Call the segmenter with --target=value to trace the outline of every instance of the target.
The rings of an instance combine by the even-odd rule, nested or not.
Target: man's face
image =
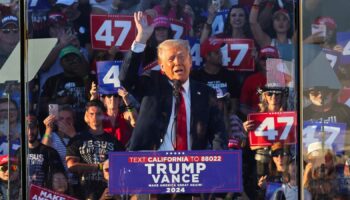
[[[186,46],[182,46],[178,45],[175,46],[170,44],[165,47],[160,55],[159,54],[160,58],[159,63],[161,67],[161,69],[170,80],[178,80],[182,82],[183,84],[189,77],[190,71],[192,63],[192,59]]]
[[[37,141],[38,135],[38,128],[36,124],[34,123],[29,122],[28,125],[27,130],[28,138],[28,142],[31,144],[35,143]]]
[[[86,67],[83,65],[82,58],[78,55],[74,53],[71,53],[61,58],[61,64],[65,72],[66,73],[82,77],[86,75],[86,71],[87,71]]]
[[[74,119],[72,113],[70,111],[62,110],[64,111],[60,111],[59,114],[58,121],[62,121],[68,124],[73,125],[74,123]]]
[[[217,50],[210,52],[207,57],[207,62],[208,62],[214,65],[222,65],[222,54],[220,49],[217,49]]]
[[[99,107],[95,106],[90,106],[86,112],[85,115],[86,122],[91,129],[93,130],[97,130],[102,127],[103,114],[101,109]]]
[[[318,106],[323,106],[331,104],[331,103],[333,99],[332,92],[329,90],[310,90],[309,93],[309,98],[313,105]]]
[[[19,37],[18,28],[15,24],[9,24],[4,27],[5,28],[0,29],[0,52],[4,54],[9,55],[13,50],[19,41]]]

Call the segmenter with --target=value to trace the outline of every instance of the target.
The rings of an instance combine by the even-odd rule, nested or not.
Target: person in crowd
[[[268,171],[269,172],[265,175],[260,177],[259,178],[258,182],[259,190],[258,194],[259,198],[264,199],[265,196],[268,183],[278,183],[282,184],[283,182],[283,176],[287,169],[288,164],[291,158],[290,159],[291,154],[289,150],[289,147],[279,142],[275,142],[271,147],[271,158],[269,162]]]
[[[8,199],[8,197],[11,199],[18,199],[19,197],[19,189],[20,187],[18,185],[20,180],[19,179],[19,175],[18,162],[17,158],[7,155],[1,155],[0,158],[0,200],[4,200]],[[9,190],[9,181],[10,183],[11,190]]]
[[[7,59],[10,55],[16,46],[19,41],[19,34],[18,17],[14,15],[7,15],[5,16],[1,16],[0,25],[0,70],[5,63]]]
[[[328,123],[346,123],[348,130],[350,127],[350,109],[347,105],[343,104],[337,102],[337,96],[338,90],[329,87],[323,86],[317,86],[313,87],[310,87],[305,90],[305,94],[309,100],[310,100],[311,104],[303,109],[304,114],[303,119],[306,121],[310,121]]]
[[[67,170],[67,166],[65,158],[66,158],[66,149],[68,144],[70,140],[78,134],[75,128],[75,121],[76,117],[75,112],[69,105],[62,105],[59,109],[58,116],[53,115],[49,115],[43,122],[45,126],[45,132],[41,140],[42,144],[49,146],[55,149],[59,153],[61,160],[64,165],[66,172]],[[68,172],[67,174],[68,182],[72,188],[71,192],[75,193],[79,192],[79,188],[78,179],[76,175]]]
[[[324,30],[319,29],[319,31],[317,31],[311,34],[311,35],[304,39],[304,43],[312,44],[316,44],[320,45],[321,48],[339,50],[337,51],[342,51],[342,47],[339,47],[336,43],[336,32],[337,26],[336,22],[332,17],[326,16],[318,16],[314,21],[312,25],[321,26],[325,26]]]
[[[257,71],[246,78],[241,89],[240,104],[240,111],[245,115],[249,114],[249,113],[257,111],[259,108],[258,104],[260,103],[259,95],[257,92],[257,88],[263,88],[266,83],[266,60],[269,58],[279,58],[279,54],[277,49],[271,46],[267,46],[260,49],[258,58],[258,62],[256,62],[257,66]]]
[[[61,171],[65,170],[58,153],[56,150],[39,142],[38,138],[39,134],[38,121],[35,115],[29,115],[27,118],[27,122],[28,126],[27,130],[28,144],[28,151],[27,159],[29,171],[29,185],[32,184],[39,186],[47,187],[49,183],[49,178],[52,172],[57,170]]]
[[[237,81],[236,74],[230,71],[223,67],[222,62],[222,58],[221,47],[225,44],[222,42],[218,42],[213,39],[209,39],[202,43],[200,48],[201,56],[204,60],[204,66],[198,70],[192,70],[190,75],[193,79],[206,84],[214,89],[226,88],[230,94],[231,106],[233,113],[237,113],[239,101],[239,90],[240,86]]]
[[[290,17],[287,10],[283,9],[280,9],[274,12],[273,17],[273,27],[275,34],[275,38],[271,38],[267,33],[265,33],[258,22],[259,6],[261,0],[255,0],[250,13],[249,20],[250,26],[255,39],[257,43],[260,47],[263,47],[269,45],[276,47],[280,44],[291,44],[293,43],[292,39],[288,37],[288,32],[290,28]]]
[[[89,129],[72,138],[67,147],[66,159],[68,170],[79,175],[81,188],[80,194],[80,198],[87,199],[97,199],[100,197],[107,185],[103,178],[102,168],[103,164],[108,158],[108,152],[124,150],[124,147],[113,137],[105,132],[103,128],[103,114],[104,108],[103,103],[97,100],[93,100],[86,104],[86,110],[84,119]]]
[[[245,39],[253,38],[251,32],[248,21],[248,14],[246,10],[242,6],[238,5],[235,5],[230,8],[228,17],[227,18],[224,25],[224,32],[217,35],[215,35],[215,37],[224,38],[247,38]],[[210,35],[211,34],[212,24],[215,18],[216,12],[215,6],[210,6],[208,9],[208,17],[200,38],[201,43],[205,41]]]
[[[139,104],[135,100],[124,88],[120,87],[118,90],[118,94],[103,94],[101,99],[107,111],[104,114],[103,125],[104,131],[114,137],[124,146],[126,146],[131,136],[132,128],[135,126],[137,117],[137,106],[134,104]],[[90,92],[91,96],[90,100],[98,99],[97,89],[96,84],[92,83],[92,86]],[[122,110],[122,100],[124,104],[124,111]]]
[[[16,151],[20,146],[20,132],[19,113],[19,109],[17,104],[13,99],[1,98],[0,99],[0,151],[0,155],[3,154],[7,154],[14,155]],[[9,149],[9,144],[11,144],[11,146]]]
[[[64,71],[64,72],[57,75],[53,76],[47,80],[43,88],[40,99],[40,119],[43,121],[48,115],[48,104],[56,103],[60,105],[65,104],[70,104],[75,111],[77,115],[77,131],[81,131],[83,128],[83,121],[84,109],[87,99],[88,93],[87,88],[89,88],[91,84],[92,78],[88,76],[89,67],[85,65],[84,59],[78,48],[71,45],[68,45],[60,51],[59,57],[60,59],[60,63]]]
[[[175,19],[183,21],[186,25],[186,32],[188,33],[191,31],[193,23],[193,19],[188,13],[185,8],[186,2],[183,0],[161,0],[160,4],[153,7],[154,12],[155,10],[155,16],[153,17],[162,16],[166,16],[166,17]]]
[[[69,187],[68,178],[64,171],[54,171],[51,176],[50,179],[49,183],[48,188],[58,193],[69,195],[70,194]]]
[[[89,4],[87,3],[80,3],[80,1],[76,0],[57,0],[55,5],[54,7],[56,8],[66,16],[67,20],[71,27],[70,32],[77,35],[81,46],[87,49],[89,53],[89,55],[92,55],[92,51],[90,37],[90,18],[91,8]]]
[[[149,0],[111,0],[111,4],[110,2],[107,6],[108,6],[102,13],[114,14],[118,14],[131,15],[135,12],[140,11],[144,11],[150,8],[151,8],[151,1]]]
[[[45,60],[40,68],[39,75],[39,83],[40,85],[39,96],[41,93],[44,85],[47,79],[55,75],[62,73],[64,70],[60,63],[59,52],[60,54],[61,50],[69,45],[72,45],[79,49],[79,50],[83,56],[82,62],[88,65],[89,56],[88,55],[88,51],[83,47],[81,47],[78,36],[71,32],[67,19],[65,15],[59,11],[52,9],[48,15],[48,20],[49,38],[56,38],[59,40],[55,46],[51,51]]]
[[[163,150],[207,149],[209,143],[212,149],[223,149],[227,148],[227,137],[221,115],[218,109],[215,92],[210,88],[189,79],[189,75],[192,61],[190,56],[187,42],[183,40],[166,40],[158,46],[158,60],[162,73],[155,72],[148,76],[138,76],[137,67],[133,62],[141,57],[147,40],[153,32],[153,27],[147,24],[146,18],[141,11],[134,14],[136,24],[138,32],[129,55],[124,61],[119,78],[122,84],[126,88],[131,88],[135,86],[142,88],[143,93],[140,96],[148,95],[142,101],[138,120],[130,140],[129,150],[150,150],[154,149]],[[187,120],[176,122],[182,124],[181,129],[182,133],[179,139],[172,138],[171,135],[175,136],[172,124],[174,121],[174,112],[172,108],[174,104],[172,92],[172,87],[177,87],[179,83],[183,85],[185,90],[178,95],[186,94],[185,103],[186,114],[182,113]],[[194,128],[203,125],[207,126],[200,129]],[[192,141],[188,142],[189,138],[190,129]],[[189,116],[192,120],[191,126],[189,126]],[[191,94],[191,100],[187,98]],[[162,112],[166,116],[161,116]],[[180,140],[184,142],[175,142]]]
[[[307,150],[306,160],[307,162],[304,170],[303,179],[303,185],[311,194],[313,199],[332,199],[338,191],[337,190],[337,179],[336,181],[337,174],[335,169],[336,163],[336,158],[331,146],[321,142],[315,142],[308,145]]]
[[[287,172],[285,172],[283,179],[283,183],[281,187],[276,190],[273,194],[271,198],[271,200],[279,200],[282,198],[279,198],[279,193],[284,195],[285,199],[288,200],[293,200],[298,199],[298,191],[300,187],[298,185],[298,180],[297,176],[298,176],[297,172],[297,168],[299,165],[295,158],[291,158],[288,164],[288,168]],[[312,199],[311,194],[307,191],[309,190],[304,189],[304,197],[303,195],[304,200],[310,200]]]
[[[123,198],[119,195],[114,195],[110,194],[108,186],[104,191],[100,198],[100,200],[120,200]],[[109,160],[106,160],[103,164],[103,174],[104,180],[108,182],[109,180]],[[133,199],[132,197],[131,199]]]

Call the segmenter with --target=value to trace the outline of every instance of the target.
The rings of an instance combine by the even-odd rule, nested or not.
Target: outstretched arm
[[[262,29],[259,23],[258,22],[259,9],[260,1],[262,0],[255,0],[251,10],[250,13],[249,19],[251,30],[253,34],[255,39],[261,48],[262,47],[269,45],[271,43],[271,39]]]

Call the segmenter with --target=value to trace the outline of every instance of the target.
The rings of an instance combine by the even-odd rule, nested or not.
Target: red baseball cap
[[[200,53],[201,57],[205,57],[207,56],[209,52],[216,51],[221,48],[224,44],[224,42],[222,40],[213,38],[210,38],[204,41],[204,42],[200,44]]]
[[[0,158],[0,166],[8,163],[9,161],[9,157],[6,153],[6,155],[1,155]],[[16,163],[17,163],[17,159],[13,157],[10,158],[11,162]]]
[[[170,26],[169,18],[164,16],[162,16],[154,18],[153,23],[154,27],[156,28],[160,27],[169,28]]]
[[[329,29],[336,29],[337,25],[335,21],[332,17],[326,16],[319,16],[321,17],[317,17],[314,22],[315,24],[322,25],[320,24],[327,25],[325,26]]]
[[[261,48],[259,52],[259,58],[279,58],[279,54],[277,49],[275,47],[271,46],[266,46],[262,48]]]

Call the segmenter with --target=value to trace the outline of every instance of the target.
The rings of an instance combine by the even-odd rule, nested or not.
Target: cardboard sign
[[[98,93],[101,94],[117,94],[119,86],[120,87],[121,87],[119,77],[119,72],[122,61],[100,61],[96,63],[97,67],[98,88]]]
[[[340,58],[340,64],[349,64],[350,62],[350,32],[337,32],[337,37],[336,35],[337,40],[337,44],[342,46],[343,47],[343,51]]]
[[[91,37],[92,45],[93,49],[98,49],[107,50],[114,46],[119,47],[119,51],[128,51],[130,48],[132,43],[135,38],[136,34],[136,27],[134,21],[133,16],[127,15],[90,15],[91,33]]]
[[[249,138],[251,146],[271,146],[273,143],[280,142],[283,144],[297,144],[296,135],[297,116],[295,112],[272,112],[270,113],[253,113],[248,115],[248,120],[253,120],[255,125],[252,131],[249,131]]]
[[[34,185],[31,185],[30,188],[30,192],[29,199],[32,200],[41,200],[48,199],[66,200],[76,200],[78,199],[56,192],[55,192],[46,188]]]
[[[326,59],[330,62],[330,66],[334,69],[332,70],[336,70],[340,62],[340,61],[339,57],[340,58],[342,57],[341,53],[330,49],[325,49],[325,48],[321,50],[325,53]]]
[[[227,10],[218,11],[213,21],[212,26],[212,32],[211,30],[212,36],[224,32],[224,27],[226,19],[228,16],[228,12],[230,11],[226,9]]]
[[[173,32],[173,39],[182,39],[186,37],[188,35],[189,31],[188,29],[187,31],[187,24],[184,22],[183,21],[172,18],[169,18],[170,25],[171,29]]]
[[[110,175],[109,188],[111,194],[158,194],[181,193],[204,193],[227,192],[242,192],[242,155],[240,150],[231,150],[229,151],[158,151],[136,152],[109,152],[109,159],[110,165],[109,169]]]
[[[192,70],[195,70],[201,68],[203,63],[203,59],[200,54],[200,42],[198,38],[186,38],[189,42],[191,50],[192,60]]]
[[[224,38],[222,39],[218,38],[214,40],[221,40],[226,43],[221,49],[222,54],[223,66],[226,66],[228,70],[243,71],[254,71],[255,69],[255,64],[254,59],[252,55],[252,51],[254,48],[254,41],[250,39],[242,39]]]
[[[315,142],[322,142],[323,139],[325,141],[324,142],[327,146],[331,146],[332,148],[335,152],[339,152],[344,150],[344,145],[346,129],[346,124],[344,123],[324,123],[318,122],[304,121],[303,126],[303,143],[305,150],[306,150],[309,144]]]

